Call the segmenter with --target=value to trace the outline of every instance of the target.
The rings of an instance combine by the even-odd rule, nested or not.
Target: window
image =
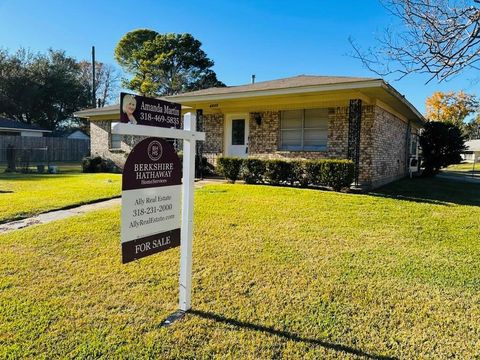
[[[121,147],[122,135],[114,134],[110,131],[110,149],[121,149]],[[117,124],[119,123],[117,122],[112,122],[111,124],[111,128],[110,130]]]
[[[244,145],[245,143],[245,120],[243,119],[233,119],[232,122],[232,140],[231,144],[234,145]]]
[[[419,155],[418,154],[418,135],[416,134],[411,134],[410,143],[410,155],[415,156]]]
[[[324,151],[327,149],[328,129],[328,109],[307,109],[305,110],[300,110],[282,111],[281,115],[280,134],[280,149],[294,151]]]

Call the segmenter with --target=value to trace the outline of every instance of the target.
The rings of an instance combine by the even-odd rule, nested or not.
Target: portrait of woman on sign
[[[122,122],[124,123],[137,124],[137,121],[135,117],[134,118],[134,113],[136,109],[137,103],[135,96],[127,94],[123,96],[122,106],[121,121]]]

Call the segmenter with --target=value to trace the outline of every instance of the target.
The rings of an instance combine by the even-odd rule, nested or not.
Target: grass
[[[167,329],[159,325],[177,306],[179,251],[174,249],[125,265],[120,265],[119,226],[119,209],[115,208],[0,235],[0,358],[199,358],[263,359],[272,358],[478,358],[480,354],[480,206],[480,192],[477,184],[461,184],[465,192],[446,196],[441,189],[455,186],[447,180],[416,179],[402,181],[371,194],[359,195],[300,189],[244,185],[209,185],[196,191],[193,279],[193,311]]]
[[[0,222],[23,218],[43,212],[91,202],[96,200],[109,198],[120,195],[121,187],[121,174],[84,174],[76,167],[69,166],[60,169],[60,174],[36,174],[0,173]]]
[[[463,163],[459,164],[451,165],[444,170],[445,171],[452,171],[469,172],[473,172],[473,163]],[[480,163],[476,163],[475,166],[475,173],[480,172]]]

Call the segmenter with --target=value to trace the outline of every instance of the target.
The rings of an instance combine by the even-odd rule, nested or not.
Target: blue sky
[[[190,32],[203,43],[203,48],[215,63],[214,69],[220,79],[228,85],[249,83],[251,74],[256,74],[258,81],[268,80],[302,74],[359,76],[378,77],[362,67],[359,61],[347,55],[352,51],[348,41],[349,35],[364,47],[373,46],[375,35],[394,22],[377,0],[353,1],[306,0],[302,1],[264,1],[260,0],[230,1],[189,0],[165,1],[156,0],[112,1],[0,0],[0,46],[13,51],[23,46],[34,51],[44,51],[49,48],[66,50],[67,54],[80,59],[89,59],[92,44],[96,46],[97,60],[114,64],[113,49],[120,38],[128,31],[139,28],[148,28],[161,32]],[[435,91],[462,90],[476,94],[479,86],[472,81],[476,74],[470,72],[444,84],[431,83],[425,86],[426,76],[413,75],[397,82],[394,76],[385,78],[423,113],[425,99]]]

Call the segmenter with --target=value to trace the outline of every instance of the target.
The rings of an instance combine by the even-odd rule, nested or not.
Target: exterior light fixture
[[[262,121],[262,117],[260,113],[254,113],[254,119],[257,125],[260,126]]]

